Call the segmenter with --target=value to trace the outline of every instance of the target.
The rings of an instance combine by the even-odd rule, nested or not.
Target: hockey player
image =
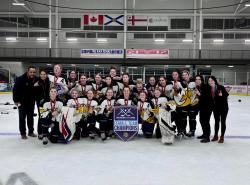
[[[48,139],[53,143],[57,143],[58,141],[59,135],[60,137],[59,122],[60,122],[62,118],[61,110],[62,112],[63,103],[59,101],[56,100],[57,95],[57,91],[56,89],[52,87],[50,90],[49,97],[50,95],[50,100],[49,102],[45,102],[42,109],[40,110],[41,114],[41,119],[43,139],[42,140],[44,145],[48,144]],[[51,130],[49,133],[49,128],[51,128]]]
[[[123,93],[123,88],[126,86],[130,88],[130,91],[132,91],[135,86],[135,84],[130,78],[129,74],[127,73],[123,73],[122,76],[122,82],[120,83],[118,83],[120,91],[120,95],[124,94]]]
[[[100,105],[100,109],[98,117],[98,122],[99,120],[100,126],[101,138],[103,141],[112,136],[113,132],[113,107],[115,103],[115,99],[113,98],[113,94],[114,94],[112,89],[110,88],[108,88],[105,94],[106,94],[106,98],[102,101]]]
[[[137,108],[139,112],[140,117],[139,118],[139,123],[143,124],[142,125],[142,128],[143,134],[145,138],[152,138],[154,129],[155,121],[153,114],[153,113],[149,111],[152,109],[152,105],[153,106],[151,101],[147,100],[147,97],[146,92],[142,91],[139,94],[139,100],[137,104]]]
[[[88,90],[87,93],[87,97],[85,98],[83,98],[83,102],[84,106],[83,110],[84,116],[83,114],[84,120],[84,129],[87,127],[88,132],[91,139],[95,139],[95,136],[100,134],[100,132],[98,128],[96,128],[96,116],[98,112],[98,103],[94,98],[94,94],[92,90]]]
[[[149,81],[147,85],[146,84],[146,89],[148,94],[148,98],[152,99],[154,96],[154,91],[156,87],[157,83],[156,84],[156,80],[154,76],[151,76],[149,79]]]
[[[77,89],[79,93],[79,97],[84,98],[82,97],[86,97],[86,93],[88,90],[92,90],[93,87],[87,82],[87,78],[86,75],[82,74],[84,75],[81,75],[80,79],[76,84],[75,88],[73,89]]]
[[[101,92],[101,93],[104,97],[105,99],[106,95],[107,89],[110,89],[110,87],[113,91],[113,97],[116,98],[118,97],[119,93],[119,87],[116,81],[113,80],[111,76],[106,76],[105,79],[105,84],[102,89]]]
[[[92,85],[92,89],[94,94],[94,98],[98,101],[99,101],[99,97],[100,98],[104,95],[101,93],[101,89],[104,87],[104,83],[102,79],[101,74],[99,74],[99,73],[95,75],[95,80],[92,82],[89,83]]]
[[[133,89],[132,92],[133,101],[137,103],[139,99],[139,94],[142,92],[146,92],[147,94],[146,88],[144,88],[144,85],[142,81],[140,80],[139,79],[136,83],[136,85]]]
[[[159,88],[156,88],[154,91],[154,98],[150,101],[152,101],[154,110],[155,110],[154,114],[155,114],[156,119],[159,120],[159,109],[161,108],[165,108],[168,101],[166,97],[165,96],[161,96],[161,92]],[[157,122],[156,127],[156,138],[161,138],[161,134],[159,124],[158,120]]]
[[[167,97],[167,98],[171,98],[171,95],[170,94],[172,90],[172,87],[167,83],[167,79],[165,77],[161,76],[159,79],[159,82],[157,86],[160,90],[161,91],[161,95]]]
[[[187,121],[187,117],[189,117],[189,132],[185,135],[189,137],[194,137],[196,128],[196,117],[198,113],[198,109],[195,105],[198,103],[198,99],[196,97],[196,92],[195,94],[196,88],[196,86],[194,81],[190,77],[189,71],[185,70],[182,72],[182,76],[183,82],[185,85],[186,97],[187,95],[186,103],[183,104],[187,105],[185,107],[182,103],[183,108],[182,111],[182,119],[183,129],[185,129],[184,133],[186,131]],[[190,103],[188,106],[187,102],[190,101]]]
[[[116,102],[116,105],[127,106],[135,105],[135,104],[132,100],[131,96],[130,95],[130,88],[127,86],[126,85],[123,89],[123,95],[119,98],[118,99]]]
[[[81,131],[84,124],[82,118],[81,109],[82,111],[81,107],[83,106],[83,100],[82,98],[78,98],[79,94],[77,89],[73,88],[71,91],[71,99],[68,100],[67,105],[68,107],[75,108],[75,113],[74,118],[75,116],[76,131],[74,137],[78,140],[80,140],[81,135]],[[85,129],[86,131],[86,128]]]
[[[62,76],[61,78],[62,69],[61,65],[57,64],[54,67],[54,75],[48,75],[48,77],[51,83],[51,87],[55,87],[57,91],[58,99],[64,103],[66,104],[66,99],[68,91],[68,87],[66,83],[66,81]]]

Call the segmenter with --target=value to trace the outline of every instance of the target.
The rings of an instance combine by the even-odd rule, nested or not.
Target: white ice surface
[[[171,146],[163,145],[158,139],[144,139],[141,135],[126,143],[114,138],[103,143],[99,138],[92,142],[90,139],[83,139],[80,141],[73,141],[67,145],[63,144],[50,144],[43,146],[41,142],[35,138],[30,138],[27,140],[21,140],[19,135],[14,133],[18,133],[18,117],[17,110],[12,109],[13,105],[9,106],[0,105],[0,112],[5,110],[9,107],[8,114],[0,114],[0,185],[11,184],[10,179],[11,175],[23,172],[39,185],[149,185],[237,185],[250,185],[250,107],[250,97],[245,97],[229,96],[230,108],[227,121],[226,139],[224,144],[213,143],[203,144],[196,139],[186,139]],[[0,95],[0,104],[11,100],[11,95]],[[196,135],[200,135],[201,131],[199,122]],[[211,118],[212,134],[214,120]],[[19,181],[13,183],[12,184],[23,184]],[[25,179],[26,184],[32,184]],[[243,102],[238,102],[239,98]],[[236,135],[236,139],[231,137]]]

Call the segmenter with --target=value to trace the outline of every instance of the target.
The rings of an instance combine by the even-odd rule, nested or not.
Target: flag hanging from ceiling
[[[103,25],[104,19],[103,20],[103,15],[91,14],[87,15],[84,15],[84,25],[94,25],[98,26],[99,24],[99,26]]]
[[[132,15],[128,16],[127,20],[128,26],[147,26],[148,20],[147,16],[137,16]]]
[[[124,24],[124,15],[104,15],[104,25],[111,26],[123,26]]]

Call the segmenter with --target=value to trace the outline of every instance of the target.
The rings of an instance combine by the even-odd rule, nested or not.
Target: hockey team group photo
[[[34,66],[29,66],[24,74],[16,78],[13,90],[13,100],[19,115],[19,128],[21,139],[25,140],[29,137],[37,137],[44,146],[50,143],[66,143],[70,144],[71,140],[100,140],[100,142],[112,142],[113,139],[120,139],[124,141],[135,140],[140,134],[147,139],[156,139],[160,141],[164,144],[170,145],[177,141],[199,139],[201,143],[216,142],[221,144],[224,143],[224,137],[226,129],[226,121],[228,110],[228,93],[224,86],[220,85],[215,76],[210,76],[205,80],[202,75],[193,75],[187,70],[175,70],[171,73],[171,77],[162,76],[158,77],[152,76],[147,77],[148,81],[144,83],[142,79],[132,80],[129,73],[117,70],[116,66],[111,66],[107,74],[100,73],[90,74],[78,74],[73,70],[69,72],[68,76],[64,76],[62,65],[58,64],[53,66],[53,73],[49,73],[46,69],[38,69]],[[35,109],[37,109],[38,115],[38,119],[37,128],[34,128],[34,121]],[[199,123],[202,129],[202,134],[197,135],[196,129]],[[210,123],[212,112],[214,117],[214,127],[211,128]]]

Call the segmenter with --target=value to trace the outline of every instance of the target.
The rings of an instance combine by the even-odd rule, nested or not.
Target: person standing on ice
[[[226,129],[226,119],[228,112],[228,98],[229,94],[228,93],[225,89],[224,86],[218,84],[217,80],[214,76],[210,76],[208,80],[208,83],[210,87],[211,93],[213,100],[213,110],[215,122],[215,127],[214,129],[215,131],[213,139],[210,141],[218,141],[218,143],[223,143],[224,141],[224,136]],[[218,133],[220,125],[221,122],[221,135],[219,139],[218,137]]]
[[[27,139],[26,130],[26,119],[27,117],[28,132],[28,136],[32,137],[36,137],[36,134],[34,134],[34,118],[33,120],[35,101],[35,92],[34,94],[35,89],[34,85],[38,79],[37,80],[36,73],[36,68],[33,66],[29,66],[26,73],[16,79],[16,82],[13,88],[13,100],[15,104],[16,104],[18,108],[19,118],[19,129],[21,136],[22,139]]]

